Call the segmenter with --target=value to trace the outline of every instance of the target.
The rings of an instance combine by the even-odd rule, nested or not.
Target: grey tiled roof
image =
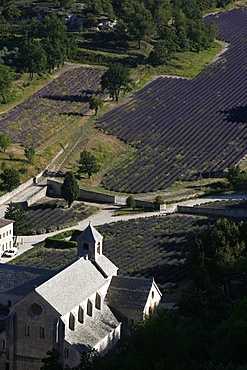
[[[111,276],[116,273],[118,269],[107,257],[102,254],[103,255],[98,256],[96,262],[97,260],[97,263],[107,276]]]
[[[8,225],[15,222],[15,221],[7,219],[1,218],[0,221],[0,228]]]
[[[100,341],[113,331],[119,324],[118,320],[115,317],[107,305],[106,306],[103,302],[101,310],[95,309],[93,317],[87,316],[85,322],[82,324],[78,324],[75,331],[68,331],[65,339],[72,345],[76,346],[78,350],[84,350],[89,347],[93,347]],[[78,343],[83,343],[84,346],[80,345],[78,346]]]
[[[91,261],[82,257],[73,263],[36,289],[37,292],[42,296],[59,312],[63,315],[68,312],[90,296],[106,283],[107,281]]]
[[[147,301],[148,296],[153,282],[153,279],[138,278],[130,277],[113,276],[106,296],[105,301],[109,306],[115,308],[119,310],[121,308],[133,310],[143,310]]]
[[[85,230],[81,233],[77,239],[77,243],[78,242],[82,239],[84,240],[82,241],[89,243],[93,242],[97,242],[101,241],[103,237],[102,236],[90,223]]]
[[[24,296],[28,294],[32,291],[38,286],[56,274],[56,271],[48,269],[37,268],[24,266],[3,264],[0,264],[0,293],[9,293],[21,296]]]

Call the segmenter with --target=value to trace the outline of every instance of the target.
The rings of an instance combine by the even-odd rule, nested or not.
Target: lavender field
[[[178,180],[193,180],[202,176],[211,177],[216,173],[226,170],[229,166],[237,163],[246,154],[247,122],[247,96],[246,92],[247,80],[247,9],[238,9],[207,16],[205,22],[216,22],[219,27],[218,38],[231,44],[228,50],[221,55],[220,59],[192,80],[181,78],[169,78],[159,77],[137,92],[132,100],[105,114],[99,121],[98,128],[118,137],[138,149],[133,157],[107,173],[103,181],[105,187],[112,190],[135,193],[148,192],[165,189]]]
[[[100,91],[100,81],[103,71],[100,69],[88,67],[83,67],[79,68],[75,68],[64,73],[59,77],[55,79],[45,87],[41,89],[18,106],[7,113],[1,116],[0,125],[0,132],[12,138],[14,142],[24,146],[32,146],[37,148],[51,138],[56,135],[67,126],[73,125],[74,121],[86,114],[89,110],[89,99],[96,94],[103,97]]]

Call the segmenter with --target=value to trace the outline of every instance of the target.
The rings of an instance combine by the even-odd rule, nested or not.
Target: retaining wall
[[[80,200],[101,203],[115,203],[115,196],[113,195],[97,192],[81,189],[80,190],[80,194],[78,199]],[[48,179],[47,182],[47,196],[52,197],[57,197],[62,198],[61,191],[61,189],[62,183],[52,180]]]
[[[229,217],[238,218],[247,218],[247,209],[230,209],[232,208],[226,209],[219,209],[204,207],[197,207],[181,206],[177,206],[177,212],[181,213],[194,214],[200,215],[217,216]]]

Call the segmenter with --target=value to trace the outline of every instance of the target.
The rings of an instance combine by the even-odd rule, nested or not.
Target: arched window
[[[152,291],[151,296],[153,300],[154,298],[154,291]]]
[[[101,297],[99,293],[97,291],[96,294],[95,307],[100,310],[101,308]]]
[[[75,318],[73,314],[71,313],[70,312],[69,321],[69,328],[70,330],[74,330],[75,328]]]
[[[25,325],[25,335],[26,337],[30,336],[30,326],[29,325]]]
[[[80,306],[79,305],[78,314],[78,322],[83,323],[84,323],[84,309]]]
[[[93,316],[93,305],[91,301],[91,300],[88,299],[87,306],[87,315],[92,316]]]
[[[100,254],[101,249],[101,245],[99,241],[97,244],[97,253]]]
[[[45,338],[45,328],[41,326],[40,329],[40,338]]]

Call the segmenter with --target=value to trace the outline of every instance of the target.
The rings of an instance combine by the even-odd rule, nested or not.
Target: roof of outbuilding
[[[117,309],[121,308],[126,309],[139,310],[143,310],[147,301],[148,296],[153,283],[153,279],[139,278],[129,277],[113,276],[106,297],[105,301],[109,306]]]
[[[0,221],[0,228],[8,225],[15,222],[15,221],[7,219],[1,218]]]
[[[89,224],[86,228],[79,236],[77,239],[77,243],[78,242],[82,239],[85,242],[89,243],[94,242],[94,243],[97,242],[101,241],[103,237],[91,224],[90,222]]]
[[[62,315],[68,312],[90,296],[104,285],[108,281],[103,275],[94,265],[90,260],[82,257],[57,274],[49,280],[37,288],[36,291],[56,309]]]
[[[37,268],[25,266],[16,265],[0,264],[0,293],[9,293],[17,295],[23,297],[33,291],[35,288],[49,279],[57,273],[56,271],[49,269]]]
[[[102,255],[97,256],[96,262],[102,270],[106,275],[107,276],[111,276],[117,273],[118,267],[113,264],[107,257],[102,254]]]

